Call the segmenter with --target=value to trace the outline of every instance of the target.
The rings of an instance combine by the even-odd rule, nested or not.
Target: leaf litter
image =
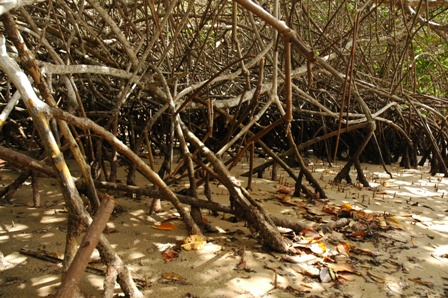
[[[419,248],[414,242],[412,237],[405,237],[401,241],[397,235],[403,235],[406,224],[402,219],[410,219],[413,225],[431,226],[431,220],[418,213],[394,214],[383,211],[373,211],[368,208],[377,202],[386,202],[390,194],[386,191],[382,191],[377,187],[367,188],[372,194],[367,199],[365,193],[360,197],[359,192],[365,192],[366,188],[355,185],[334,186],[330,183],[328,187],[337,188],[339,192],[351,192],[353,202],[336,204],[329,200],[317,200],[313,204],[300,198],[293,197],[294,187],[276,184],[272,200],[277,200],[282,205],[293,207],[297,216],[308,223],[308,227],[295,233],[289,229],[280,229],[285,237],[291,241],[291,245],[296,249],[296,254],[279,256],[279,260],[291,264],[290,268],[295,272],[311,279],[308,283],[301,283],[296,286],[282,287],[277,280],[278,276],[286,273],[278,268],[265,267],[275,271],[274,289],[290,293],[309,293],[314,283],[329,284],[333,287],[338,288],[345,283],[353,283],[357,276],[379,285],[386,284],[391,293],[400,293],[409,287],[408,283],[402,280],[398,282],[390,281],[388,277],[391,272],[387,271],[391,265],[395,272],[401,271],[407,274],[413,274],[403,264],[384,259],[389,255],[393,256],[395,250],[407,250],[413,248]],[[176,261],[181,253],[182,249],[186,251],[195,251],[203,249],[207,242],[205,238],[199,235],[192,235],[183,240],[179,245],[167,248],[163,253],[163,259],[167,262]],[[248,262],[244,257],[246,248],[239,248],[227,256],[240,258],[235,264],[234,270],[257,273],[248,267]],[[430,288],[434,286],[432,281],[419,277],[407,277],[408,281]],[[163,275],[164,282],[181,283],[187,283],[184,278],[173,273]],[[226,237],[224,241],[228,245],[234,244],[239,245],[238,241],[239,237]],[[176,229],[166,223],[152,228],[168,231]],[[434,258],[445,259],[447,254],[433,254]],[[384,180],[380,185],[387,188],[392,187]],[[411,203],[411,207],[427,207],[420,204]],[[232,238],[236,240],[226,241]],[[395,192],[393,198],[397,197]]]
[[[375,200],[386,202],[390,193],[386,191],[378,191],[379,188],[373,188],[372,198],[365,200],[364,194],[361,202],[354,206],[350,203],[335,205],[329,201],[318,202],[314,205],[305,203],[299,198],[291,197],[293,189],[276,185],[277,194],[274,198],[279,200],[289,206],[293,205],[298,207],[297,215],[309,221],[317,215],[322,217],[309,227],[304,229],[290,240],[294,241],[293,246],[298,249],[300,255],[294,256],[282,257],[282,261],[294,263],[292,268],[303,275],[316,278],[322,283],[336,282],[340,283],[354,280],[341,275],[347,273],[361,276],[379,284],[387,283],[396,295],[409,287],[407,283],[402,281],[396,283],[387,281],[388,273],[382,269],[384,261],[378,261],[379,255],[392,253],[391,258],[396,258],[393,254],[393,250],[423,249],[414,243],[414,238],[405,236],[405,240],[401,240],[396,237],[397,232],[405,230],[406,223],[399,218],[408,218],[412,220],[411,224],[420,224],[425,227],[429,227],[433,224],[431,217],[422,216],[418,210],[410,214],[392,214],[385,211],[373,212],[362,207],[370,206],[371,202]],[[342,218],[349,219],[348,224],[336,229],[317,232],[324,222],[337,221]],[[408,277],[409,281],[432,288],[434,283],[421,277]],[[448,253],[432,253],[433,257],[441,261],[447,260]],[[395,264],[397,269],[407,274],[415,273],[406,269],[402,264]],[[342,187],[338,186],[338,190],[346,191],[352,187],[359,191],[364,189],[354,186],[346,185]],[[428,205],[412,203],[412,207],[418,206],[432,210],[435,210]],[[384,180],[380,185],[390,188],[390,185]],[[373,266],[365,265],[370,261],[365,259],[366,256],[370,258]],[[361,247],[365,245],[377,248],[377,250]],[[340,238],[335,240],[332,234],[338,234]],[[397,292],[397,284],[401,286]],[[381,198],[374,197],[382,194]],[[396,198],[395,192],[392,198]],[[357,257],[352,257],[353,253]]]
[[[280,229],[295,249],[295,254],[279,254],[265,249],[247,229],[243,223],[230,223],[228,214],[218,217],[207,216],[207,221],[214,225],[222,225],[224,221],[228,222],[221,233],[207,234],[207,238],[185,238],[183,225],[159,218],[143,228],[152,230],[146,241],[159,242],[156,249],[145,247],[140,250],[147,253],[132,265],[136,276],[155,276],[150,282],[152,290],[164,285],[170,286],[174,285],[193,293],[197,287],[218,287],[235,281],[242,293],[250,293],[255,297],[270,294],[274,297],[283,297],[279,293],[297,295],[308,293],[324,295],[360,297],[354,289],[359,289],[358,283],[363,283],[363,287],[377,287],[378,293],[371,289],[369,293],[375,293],[375,297],[389,296],[385,289],[394,295],[411,296],[440,297],[440,287],[448,287],[448,274],[438,277],[436,272],[423,271],[424,262],[447,265],[448,254],[439,240],[447,234],[436,234],[430,229],[439,224],[435,219],[430,208],[437,210],[430,202],[431,198],[413,197],[402,188],[392,188],[396,182],[384,183],[366,189],[357,185],[335,185],[329,182],[325,187],[330,199],[311,202],[303,198],[292,197],[294,189],[289,185],[284,188],[270,183],[271,190],[259,192],[271,197],[261,199],[271,213],[272,202],[278,203],[272,213],[276,215],[284,209],[286,218],[304,223],[308,227],[299,231]],[[256,287],[249,284],[266,275],[263,268],[269,270],[269,290],[265,285]],[[118,225],[120,232],[107,235],[112,239],[122,239],[128,234],[123,226]],[[322,179],[331,179],[328,175],[334,175],[329,172]],[[204,255],[210,256],[209,260],[201,260]],[[412,250],[415,258],[407,256]],[[223,204],[229,198],[222,196]],[[445,212],[446,207],[442,207],[439,212]],[[216,283],[206,278],[212,276]],[[129,251],[136,250],[129,244]],[[153,260],[154,255],[161,261]],[[119,217],[124,221],[125,214]],[[222,297],[232,297],[227,294]],[[172,216],[167,212],[166,217]]]

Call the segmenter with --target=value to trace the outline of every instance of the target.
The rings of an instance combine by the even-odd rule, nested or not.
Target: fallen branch
[[[110,196],[104,196],[101,204],[96,214],[81,243],[77,253],[70,266],[63,276],[62,278],[61,285],[55,297],[71,297],[75,291],[78,283],[81,278],[91,256],[108,221],[116,203]]]

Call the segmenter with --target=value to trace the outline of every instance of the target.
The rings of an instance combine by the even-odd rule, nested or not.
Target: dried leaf
[[[354,265],[347,263],[343,263],[333,264],[329,263],[328,266],[331,269],[336,272],[342,272],[357,273],[358,270],[357,269]]]
[[[329,266],[328,270],[329,268],[329,272],[332,280],[336,280],[337,278],[336,274]]]
[[[338,275],[338,279],[343,279],[341,280],[352,282],[356,280],[354,279],[349,279],[345,277],[342,275]]]
[[[279,189],[278,188],[277,192],[283,194],[292,194],[292,193],[294,190],[294,188],[290,187],[284,187]]]
[[[389,226],[388,225],[385,219],[381,218],[380,217],[377,221],[379,225],[380,228],[384,230],[388,229]]]
[[[334,209],[335,208],[324,208],[326,207],[322,208],[322,212],[332,215],[336,215],[336,213]]]
[[[320,255],[326,252],[327,249],[325,243],[322,241],[313,241],[313,243],[311,243],[310,248],[312,252],[317,254]]]
[[[381,255],[377,252],[375,252],[371,250],[367,249],[360,248],[356,247],[352,247],[352,251],[358,254],[365,254],[371,256],[376,256]]]
[[[300,215],[299,216],[308,214],[308,209],[304,207],[300,206],[296,211],[296,215]]]
[[[386,219],[388,222],[392,222],[398,224],[401,222],[396,218],[394,217],[386,217]]]
[[[163,253],[162,255],[163,259],[167,262],[169,262],[179,257],[179,249],[175,247],[172,246],[172,247],[167,248]]]
[[[318,232],[311,228],[305,228],[300,231],[300,235],[306,238],[311,240],[316,239],[320,239],[321,237],[321,236]]]
[[[164,222],[159,225],[155,225],[150,228],[161,230],[166,230],[170,231],[175,230],[178,228],[175,225],[170,222]]]
[[[360,231],[354,232],[346,236],[351,237],[362,238],[366,236],[367,234],[367,232]]]
[[[188,237],[184,240],[184,244],[180,246],[188,251],[193,250],[199,250],[203,248],[206,243],[206,239],[203,236],[195,234]]]
[[[312,286],[307,284],[301,283],[300,285],[306,288],[312,289],[313,287]]]
[[[336,248],[338,252],[348,257],[349,257],[349,253],[351,249],[350,245],[346,242],[342,241],[341,242]]]
[[[332,281],[332,278],[330,274],[330,270],[326,267],[324,267],[320,270],[319,277],[322,283],[327,283]]]
[[[276,197],[282,201],[284,202],[288,202],[292,199],[291,195],[287,194],[277,194]]]
[[[162,272],[162,277],[169,280],[178,281],[183,281],[187,280],[183,277],[173,272],[164,272],[163,274]]]
[[[385,278],[382,277],[374,274],[369,271],[367,271],[367,274],[373,279],[378,282],[383,283],[385,282]]]
[[[401,229],[402,227],[401,223],[400,222],[397,218],[393,217],[386,217],[386,220],[389,225],[396,229]]]
[[[323,257],[323,261],[327,263],[334,263],[335,261],[335,259],[330,257],[327,255]]]
[[[374,217],[372,213],[366,212],[362,210],[351,210],[350,213],[352,218],[356,218],[357,219],[369,221],[373,220]]]
[[[345,211],[349,211],[353,209],[353,208],[349,203],[345,203],[347,204],[344,204],[341,206],[341,210]]]
[[[301,274],[304,275],[308,276],[313,277],[319,276],[320,271],[319,270],[316,266],[305,264],[306,263],[302,263],[300,264],[291,266],[292,269]]]
[[[422,284],[428,286],[433,286],[433,282],[427,281],[425,281],[420,278],[409,278],[409,280],[414,282],[417,283]]]

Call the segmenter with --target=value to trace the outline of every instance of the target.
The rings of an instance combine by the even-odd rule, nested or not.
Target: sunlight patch
[[[257,276],[249,279],[237,278],[236,278],[230,281],[232,282],[235,287],[240,289],[244,292],[248,292],[253,295],[258,297],[267,294],[267,292],[274,288],[273,287],[272,283],[271,285],[272,279],[273,278],[269,278]]]
[[[60,285],[59,284],[59,277],[55,275],[43,275],[45,276],[41,276],[34,278],[29,279],[31,280],[32,286],[38,287],[42,285],[44,285],[40,288],[43,289],[51,285],[52,286]]]
[[[134,216],[137,217],[144,215],[145,215],[145,211],[141,209],[139,210],[131,211],[128,213]]]
[[[129,253],[128,260],[133,260],[140,259],[146,256],[145,255],[145,254],[141,252],[134,252],[136,251]]]
[[[47,216],[43,216],[40,222],[40,223],[44,224],[48,224],[55,223],[63,222],[67,219],[63,217]]]
[[[9,233],[23,231],[29,228],[29,226],[22,224],[13,222],[9,224],[5,224],[4,227],[6,231],[7,232]]]

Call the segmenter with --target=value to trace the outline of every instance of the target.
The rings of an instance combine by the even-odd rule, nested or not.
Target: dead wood
[[[6,161],[12,165],[18,168],[28,168],[32,170],[43,174],[50,177],[55,177],[55,174],[52,168],[43,162],[35,159],[29,156],[2,146],[0,146],[0,158]]]
[[[77,236],[81,223],[86,225],[91,221],[90,217],[83,207],[83,204],[66,164],[64,158],[59,149],[50,130],[47,119],[43,116],[48,106],[38,98],[26,76],[15,61],[8,56],[5,49],[5,42],[3,37],[1,37],[0,44],[0,52],[2,57],[0,66],[3,70],[13,82],[21,94],[28,111],[32,117],[43,143],[52,163],[53,168],[57,175],[67,206],[71,210],[68,220],[68,229],[66,241],[65,260],[65,265],[68,266],[71,262],[76,252],[78,243]],[[114,264],[121,275],[121,284],[124,290],[131,296],[140,297],[141,293],[136,287],[128,271],[123,269],[125,266],[104,237],[99,245],[104,249],[100,249],[104,254],[110,256],[107,260],[114,258]],[[15,28],[15,24],[10,15],[5,14],[1,16],[4,24],[8,24],[8,28],[16,44],[21,50],[21,55],[30,56]],[[33,60],[29,60],[31,66],[37,80],[40,78]],[[43,93],[48,91],[45,85],[41,85]]]
[[[12,198],[14,194],[28,178],[32,174],[32,170],[25,170],[11,183],[3,189],[0,192],[0,198],[2,198],[3,203],[5,203],[10,204]]]
[[[267,245],[277,251],[283,252],[287,252],[289,249],[279,232],[265,211],[258,203],[253,200],[245,189],[241,187],[240,183],[228,171],[222,163],[203,143],[192,134],[184,124],[181,124],[186,139],[193,144],[196,148],[200,149],[202,153],[212,165],[219,176],[222,183],[226,186],[229,191],[231,196],[234,200],[235,205],[233,207],[237,216],[240,218],[244,218],[255,231],[260,234],[262,241]]]
[[[88,229],[70,266],[64,274],[62,278],[61,283],[55,297],[71,297],[76,289],[77,285],[83,274],[90,258],[94,250],[114,208],[116,203],[110,196],[104,196],[102,202],[95,215],[95,216]],[[113,289],[106,289],[105,292],[113,291]]]

